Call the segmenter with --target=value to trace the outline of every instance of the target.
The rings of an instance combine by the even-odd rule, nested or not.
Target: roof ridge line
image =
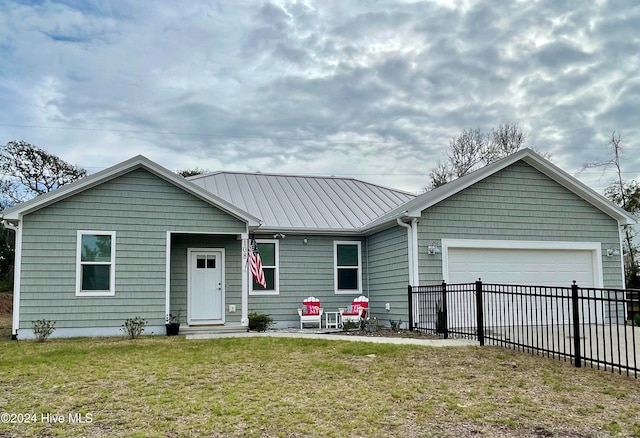
[[[414,197],[418,196],[416,193],[383,185],[381,184],[367,181],[353,177],[343,177],[331,175],[330,176],[322,175],[311,175],[282,173],[274,173],[270,172],[266,173],[261,172],[235,171],[225,171],[215,171],[204,174],[196,175],[186,178],[190,180],[200,179],[212,176],[228,174],[233,175],[271,176],[273,177],[296,178],[332,180],[348,180],[358,182],[394,192],[400,193]]]

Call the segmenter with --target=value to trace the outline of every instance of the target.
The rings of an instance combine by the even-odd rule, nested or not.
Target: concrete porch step
[[[214,325],[192,326],[180,325],[180,334],[185,335],[200,334],[231,333],[238,333],[247,332],[247,327],[239,325]]]

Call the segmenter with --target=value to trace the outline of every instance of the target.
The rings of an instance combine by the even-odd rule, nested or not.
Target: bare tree
[[[77,180],[87,175],[87,170],[68,163],[60,158],[24,141],[10,141],[0,149],[0,172],[3,176],[2,189],[2,194],[16,203],[29,199],[40,194],[49,192],[59,187]]]
[[[613,157],[609,160],[600,162],[596,161],[584,164],[583,169],[600,167],[604,169],[614,167],[616,174],[615,180],[606,188],[604,193],[606,197],[628,212],[637,216],[640,215],[640,184],[636,180],[625,181],[622,176],[621,160],[623,153],[622,141],[620,133],[612,132],[609,146]],[[640,285],[640,281],[638,261],[638,247],[634,245],[635,232],[631,226],[626,226],[624,230],[624,248],[625,274],[627,285],[636,287]]]
[[[450,142],[450,150],[448,156],[453,172],[456,177],[460,177],[474,170],[481,165],[484,161],[488,147],[488,137],[478,128],[471,130],[463,130],[460,135],[453,138]]]
[[[522,130],[516,124],[502,124],[497,128],[492,129],[490,136],[491,149],[488,151],[494,154],[490,161],[496,161],[501,158],[510,155],[519,150],[524,143],[526,138]]]
[[[450,166],[446,163],[439,161],[436,167],[432,169],[429,175],[430,179],[430,187],[425,187],[425,192],[433,188],[436,188],[445,184],[453,179]]]
[[[440,162],[430,173],[430,181],[426,190],[436,188],[454,179],[465,175],[483,166],[490,164],[511,154],[520,149],[526,140],[526,136],[517,124],[502,124],[497,128],[492,129],[491,134],[486,134],[479,128],[464,130],[457,136],[453,137],[450,141],[446,162]]]

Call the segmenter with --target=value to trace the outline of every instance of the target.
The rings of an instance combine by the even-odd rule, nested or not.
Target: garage
[[[596,250],[543,248],[535,249],[516,248],[474,247],[449,247],[447,253],[448,262],[447,266],[448,274],[444,276],[448,283],[466,283],[475,281],[479,278],[486,283],[516,284],[554,286],[570,286],[574,280],[582,287],[596,287],[596,271],[594,259]]]
[[[464,240],[443,239],[442,244],[444,280],[451,284],[471,283],[481,278],[484,283],[569,287],[575,279],[580,287],[602,287],[602,273],[600,244],[587,242],[555,242]],[[509,305],[498,302],[499,297],[491,296],[485,302],[485,308],[505,308],[511,313],[528,314],[522,308],[542,309],[542,319],[536,319],[537,323],[551,324],[558,321],[548,319],[545,315],[553,315],[558,313],[544,311],[559,305],[567,304],[566,300],[553,300],[549,298],[532,298],[528,301],[512,301]],[[449,309],[449,322],[459,321],[463,313],[468,320],[468,315],[474,307],[475,295],[466,294],[465,296],[453,297]],[[491,317],[491,312],[484,312],[488,316],[485,320],[486,325],[502,325],[496,319]],[[566,320],[570,318],[567,308],[562,310]],[[596,309],[591,309],[592,312],[601,313]]]

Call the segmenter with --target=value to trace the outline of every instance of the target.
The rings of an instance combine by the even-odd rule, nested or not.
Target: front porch
[[[243,248],[246,244],[247,234],[196,233],[167,232],[168,247],[166,313],[178,316],[181,332],[211,330],[245,330],[248,323],[247,308],[248,291],[246,269],[244,269]]]

